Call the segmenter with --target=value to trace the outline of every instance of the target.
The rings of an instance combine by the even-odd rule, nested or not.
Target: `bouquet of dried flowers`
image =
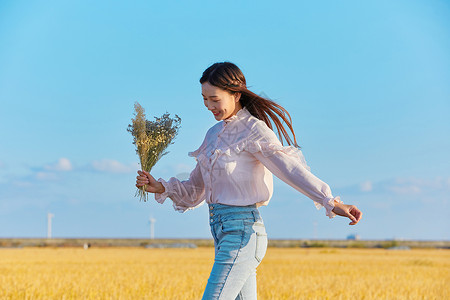
[[[155,117],[155,121],[146,120],[144,109],[137,101],[134,106],[135,110],[135,116],[132,120],[132,124],[128,125],[127,131],[131,133],[133,137],[133,144],[136,145],[136,152],[140,159],[141,169],[145,171],[150,172],[152,168],[163,155],[167,154],[166,149],[170,144],[173,144],[173,140],[176,136],[180,127],[181,119],[176,114],[174,119],[170,118],[168,113],[166,113],[159,118]],[[148,195],[144,186],[137,190],[135,196],[139,196],[141,201],[143,200],[144,202],[148,200]]]

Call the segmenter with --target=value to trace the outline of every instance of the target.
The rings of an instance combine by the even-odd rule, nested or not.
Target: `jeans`
[[[244,299],[257,299],[256,276],[256,269],[266,253],[267,247],[267,236],[263,222],[258,210],[255,205],[247,206],[232,206],[220,204],[209,204],[210,222],[211,232],[214,239],[215,251],[215,255],[214,264],[203,295],[203,300],[221,299],[225,300]]]

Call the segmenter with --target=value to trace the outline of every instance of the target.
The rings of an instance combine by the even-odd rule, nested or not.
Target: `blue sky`
[[[374,1],[231,1],[226,4],[214,1],[4,1],[0,1],[0,237],[46,237],[46,215],[53,212],[53,237],[149,237],[149,216],[156,218],[155,236],[159,238],[210,238],[206,205],[183,214],[174,211],[169,200],[163,206],[154,201],[143,203],[134,197],[134,183],[138,160],[127,127],[131,120],[135,100],[143,105],[149,118],[168,112],[182,117],[182,127],[170,151],[151,171],[156,178],[184,177],[195,167],[195,160],[186,154],[199,146],[206,132],[216,121],[203,105],[199,81],[202,71],[214,62],[227,60],[236,63],[244,73],[251,91],[265,94],[285,107],[291,114],[296,135],[313,173],[326,182],[345,203],[356,204],[365,214],[357,226],[348,226],[348,220],[338,217],[329,221],[323,210],[316,211],[312,201],[276,178],[274,194],[269,206],[261,209],[270,238],[308,238],[342,239],[355,232],[365,239],[449,239],[450,167],[450,2],[441,0]]]

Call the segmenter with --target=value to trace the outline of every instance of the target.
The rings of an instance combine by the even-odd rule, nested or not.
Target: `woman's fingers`
[[[358,223],[362,216],[362,212],[355,206],[352,206],[349,210],[350,217],[349,215],[349,218],[353,221],[348,225],[354,225]]]
[[[349,205],[338,203],[337,203],[333,209],[333,212],[341,216],[347,217],[352,221],[348,224],[350,225],[354,225],[358,223],[362,216],[362,212],[355,206],[353,205]]]
[[[145,190],[148,192],[152,192],[152,193],[156,191],[156,184],[158,184],[158,183],[149,172],[142,170],[140,170],[136,172],[139,174],[136,178],[136,187],[140,188],[144,186],[145,186]]]
[[[149,177],[143,172],[145,171],[137,171],[138,175],[139,174],[136,178],[136,185],[138,188],[143,186],[149,184]]]
[[[149,172],[145,171],[143,171],[141,172],[145,175],[143,176],[148,176],[146,177],[151,178],[152,177]]]
[[[155,178],[153,178],[153,177],[149,172],[145,171],[138,171],[138,173],[140,176],[140,177],[145,178],[146,178],[150,181]],[[138,179],[139,176],[137,177]]]
[[[139,183],[149,183],[149,181],[148,177],[137,176],[136,178],[136,182]]]

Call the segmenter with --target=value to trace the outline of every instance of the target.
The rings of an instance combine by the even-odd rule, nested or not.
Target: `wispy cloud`
[[[96,171],[100,172],[113,173],[128,173],[132,172],[137,168],[137,164],[124,164],[116,160],[107,159],[103,159],[101,160],[97,160],[92,162],[91,164],[91,168]]]
[[[72,164],[70,160],[66,158],[60,158],[56,163],[48,164],[43,167],[44,170],[51,171],[69,171],[73,170]]]
[[[38,172],[35,174],[35,178],[39,180],[45,180],[43,181],[50,180],[57,180],[59,177],[56,173],[52,172]]]
[[[67,158],[62,157],[55,162],[47,164],[43,166],[35,168],[32,168],[33,173],[32,177],[38,180],[43,181],[52,181],[60,179],[62,175],[61,173],[66,172],[73,171],[73,167],[71,161]]]
[[[361,183],[360,183],[359,187],[362,192],[368,192],[372,191],[373,187],[372,182],[370,181],[366,181]]]
[[[62,157],[55,161],[46,164],[26,168],[24,174],[18,175],[10,174],[10,176],[6,177],[1,181],[12,184],[16,186],[31,186],[36,183],[40,184],[47,181],[48,182],[61,180],[70,176],[76,176],[80,172],[96,172],[116,174],[135,172],[140,166],[136,163],[130,163],[126,164],[117,160],[109,159],[103,159],[91,161],[83,166],[77,166],[72,163],[72,161],[67,158]]]
[[[382,189],[401,195],[411,195],[426,194],[433,191],[450,191],[450,178],[437,177],[432,179],[412,178],[397,178],[389,182],[386,182],[381,185]]]
[[[425,197],[437,193],[450,193],[450,177],[421,178],[412,177],[408,178],[395,178],[377,182],[371,181],[364,181],[357,184],[341,188],[339,188],[340,192],[352,194],[385,194],[401,196],[416,196]]]

